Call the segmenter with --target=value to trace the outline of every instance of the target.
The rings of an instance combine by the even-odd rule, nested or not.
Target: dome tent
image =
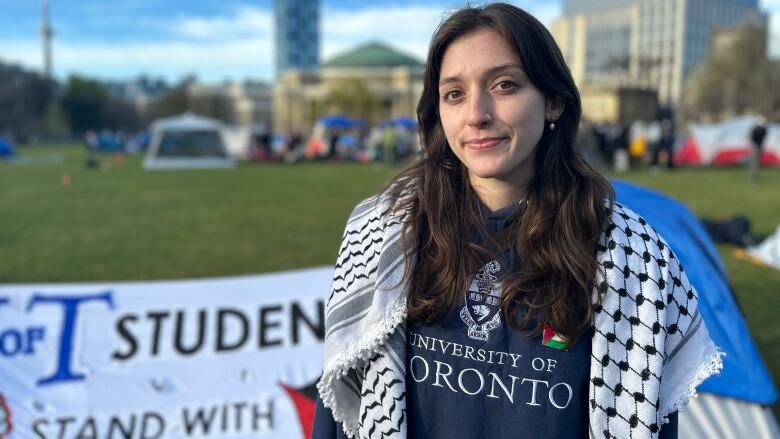
[[[704,381],[698,388],[700,395],[681,411],[679,417],[679,437],[720,438],[724,437],[745,438],[780,438],[780,430],[772,412],[767,406],[776,402],[778,394],[768,370],[754,343],[730,286],[715,245],[696,217],[683,204],[664,195],[628,183],[613,181],[617,200],[642,216],[665,238],[684,268],[692,285],[696,287],[699,298],[699,309],[713,340],[724,352],[722,371]]]
[[[774,268],[780,270],[780,225],[778,225],[773,234],[768,237],[759,244],[746,249],[748,255],[761,263]]]
[[[690,135],[680,149],[674,155],[675,163],[683,165],[711,166],[726,165],[739,165],[747,162],[751,154],[752,144],[750,138],[750,134],[756,122],[755,118],[747,116],[734,118],[714,124],[694,124],[690,126]],[[762,166],[780,166],[780,124],[768,124],[766,137],[763,143],[760,159]]]
[[[15,157],[15,151],[11,144],[1,137],[0,138],[0,160],[4,159],[9,160]]]
[[[175,169],[232,168],[236,163],[228,156],[222,133],[224,127],[222,122],[188,113],[182,115],[158,120],[151,125],[151,142],[144,163],[144,168],[150,170]]]

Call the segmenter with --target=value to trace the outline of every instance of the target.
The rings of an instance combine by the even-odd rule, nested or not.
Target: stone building
[[[417,103],[422,92],[423,63],[417,59],[381,43],[368,43],[348,52],[335,56],[316,69],[294,69],[284,72],[277,80],[272,92],[273,106],[273,126],[276,133],[309,133],[314,123],[319,117],[331,114],[343,114],[360,119],[372,124],[391,117],[415,115]]]
[[[706,58],[710,49],[710,36],[713,29],[719,26],[735,26],[749,19],[766,24],[766,16],[758,10],[758,0],[563,0],[563,17],[553,23],[552,32],[564,55],[578,85],[596,83],[657,90],[659,102],[664,107],[676,108],[681,100],[685,78],[697,64]]]

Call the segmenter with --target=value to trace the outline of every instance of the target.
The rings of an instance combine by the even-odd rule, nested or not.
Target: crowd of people
[[[401,123],[386,121],[368,129],[362,124],[346,127],[338,125],[330,126],[322,124],[315,125],[312,135],[305,144],[300,154],[296,154],[294,148],[287,149],[292,155],[292,161],[303,160],[332,160],[370,162],[380,161],[390,164],[394,164],[416,154],[419,150],[419,138],[415,125],[409,122]]]
[[[108,129],[103,129],[99,131],[93,130],[86,130],[84,137],[85,146],[89,152],[102,152],[100,151],[135,153],[147,147],[150,140],[148,132],[142,132],[134,134],[129,134],[122,131],[115,131]]]
[[[417,121],[409,117],[389,119],[370,127],[362,121],[339,116],[328,116],[317,121],[308,136],[296,131],[275,134],[265,130],[250,135],[249,144],[242,157],[252,161],[294,163],[304,161],[338,161],[381,162],[393,165],[418,155],[420,150],[420,138],[417,127]],[[670,171],[681,164],[675,162],[675,155],[685,165],[685,159],[679,157],[679,153],[691,136],[687,129],[677,129],[674,119],[665,115],[654,120],[635,120],[627,123],[615,122],[595,122],[583,117],[577,132],[577,142],[581,147],[585,158],[597,169],[625,172],[633,168],[646,167],[654,174],[664,168]],[[96,165],[102,162],[100,153],[131,153],[143,151],[150,143],[150,133],[130,134],[105,130],[88,130],[83,138],[91,165]],[[748,167],[751,180],[757,182],[763,144],[768,136],[768,121],[762,117],[757,117],[755,125],[749,132],[750,157],[746,156],[740,162]]]
[[[629,124],[603,122],[599,123],[594,123],[583,118],[578,134],[578,140],[588,160],[601,169],[612,169],[617,172],[624,172],[633,167],[642,164],[648,164],[654,173],[662,165],[672,170],[675,166],[673,157],[676,145],[681,141],[682,137],[677,135],[674,123],[671,118],[664,118],[650,121],[636,120]]]

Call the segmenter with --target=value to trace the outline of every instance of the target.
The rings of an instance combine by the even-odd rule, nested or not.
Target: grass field
[[[375,192],[397,169],[382,166],[345,164],[260,165],[244,163],[234,170],[148,172],[141,169],[139,157],[130,157],[124,164],[100,171],[84,168],[85,151],[77,147],[36,147],[21,150],[22,155],[41,158],[56,154],[63,157],[62,162],[27,165],[0,164],[0,283],[162,279],[234,275],[333,264],[346,216],[357,201]],[[768,236],[780,222],[780,170],[763,170],[761,184],[749,184],[745,169],[689,169],[652,175],[643,170],[622,174],[619,178],[653,188],[685,202],[696,215],[707,217],[730,217],[740,213],[751,219],[754,235]],[[719,250],[748,323],[776,383],[780,383],[780,323],[776,315],[780,307],[780,271],[756,266],[732,257],[730,247],[720,245]],[[63,185],[64,175],[69,176],[70,185]]]

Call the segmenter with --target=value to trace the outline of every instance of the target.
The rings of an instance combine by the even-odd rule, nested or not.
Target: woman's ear
[[[565,108],[565,101],[562,97],[558,96],[554,96],[546,99],[545,108],[545,119],[548,121],[556,121],[560,117],[563,112]]]

